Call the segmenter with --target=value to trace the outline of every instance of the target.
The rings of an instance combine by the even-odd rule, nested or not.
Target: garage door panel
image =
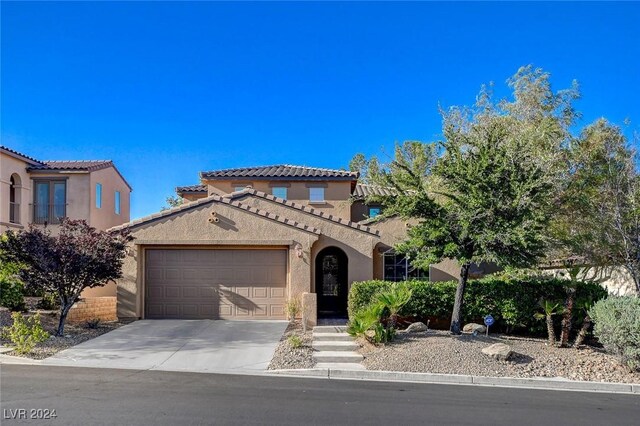
[[[226,319],[241,318],[245,319],[258,318],[285,319],[285,309],[287,250],[181,249],[148,249],[146,253],[146,305],[145,317],[150,318],[193,318]]]
[[[275,305],[270,305],[270,316],[273,317],[284,317],[285,315],[285,308],[284,304],[280,305],[274,304]]]
[[[285,296],[285,289],[283,288],[274,288],[272,287],[268,289],[270,292],[269,298],[284,298]]]
[[[188,288],[186,285],[183,289],[182,293],[182,297],[187,298],[199,298],[200,296],[200,292],[198,287],[189,286]]]

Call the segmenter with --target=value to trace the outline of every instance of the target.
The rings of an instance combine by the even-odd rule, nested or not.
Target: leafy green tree
[[[166,205],[161,208],[161,211],[169,210],[169,209],[181,206],[185,201],[182,197],[176,196],[170,196],[165,199],[166,203]]]
[[[569,135],[568,129],[577,115],[570,102],[578,96],[576,87],[556,93],[551,90],[548,73],[524,66],[508,82],[513,91],[513,99],[494,103],[490,89],[483,87],[474,108],[456,107],[442,112],[444,139],[434,144],[411,142],[396,146],[395,156],[390,164],[375,171],[372,175],[377,183],[397,190],[397,195],[380,197],[385,207],[385,214],[417,219],[418,223],[409,229],[407,240],[397,245],[396,250],[410,256],[414,265],[425,268],[446,258],[456,258],[461,265],[450,330],[454,334],[461,334],[461,312],[471,263],[494,262],[502,266],[525,267],[535,265],[545,252],[546,235],[556,180],[561,169],[559,154]]]
[[[549,227],[552,244],[550,254],[553,258],[563,260],[562,267],[568,271],[569,278],[567,286],[560,341],[561,346],[568,347],[575,299],[575,288],[578,277],[590,268],[600,268],[610,266],[622,266],[626,268],[640,291],[640,243],[637,238],[640,233],[640,219],[639,214],[640,196],[634,154],[620,128],[611,124],[604,119],[600,119],[584,129],[579,136],[571,139],[564,152],[566,167],[558,186],[553,218]]]

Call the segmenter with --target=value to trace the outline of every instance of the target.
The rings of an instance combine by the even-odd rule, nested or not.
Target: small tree
[[[568,346],[575,300],[577,279],[580,274],[585,275],[590,268],[612,267],[621,266],[627,270],[640,292],[640,241],[638,237],[640,230],[640,184],[635,165],[635,154],[629,147],[626,139],[620,128],[609,123],[602,118],[583,129],[579,136],[571,139],[565,150],[565,171],[559,180],[553,218],[549,228],[552,244],[551,256],[564,261],[563,268],[567,270],[570,280],[567,280],[565,305],[560,342],[563,347]]]
[[[161,211],[169,210],[169,209],[181,206],[185,202],[184,198],[177,196],[168,196],[170,197],[166,197],[165,202],[166,200],[166,205],[161,208]]]
[[[554,346],[556,339],[554,328],[553,320],[553,316],[563,311],[562,310],[560,303],[554,302],[547,300],[540,300],[539,305],[542,311],[535,314],[534,317],[537,319],[545,319],[547,328],[548,338],[548,342],[549,346]]]
[[[5,238],[0,241],[0,257],[4,261],[15,262],[25,266],[20,272],[20,276],[27,286],[56,294],[60,302],[60,317],[57,335],[62,336],[67,315],[70,309],[78,299],[82,291],[87,288],[100,287],[120,277],[127,244],[132,239],[126,231],[109,232],[97,230],[82,220],[74,220],[64,219],[57,236],[52,236],[50,231],[34,227],[18,232],[8,231]]]

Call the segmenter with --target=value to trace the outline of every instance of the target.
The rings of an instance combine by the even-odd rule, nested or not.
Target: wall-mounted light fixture
[[[303,256],[303,249],[300,243],[296,243],[296,244],[294,247],[295,253],[298,258],[302,258]]]

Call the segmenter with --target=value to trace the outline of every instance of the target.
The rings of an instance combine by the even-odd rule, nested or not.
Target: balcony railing
[[[33,223],[38,224],[60,224],[66,216],[66,204],[33,204]]]
[[[20,222],[20,203],[10,202],[9,205],[9,221],[10,223],[19,224]]]

